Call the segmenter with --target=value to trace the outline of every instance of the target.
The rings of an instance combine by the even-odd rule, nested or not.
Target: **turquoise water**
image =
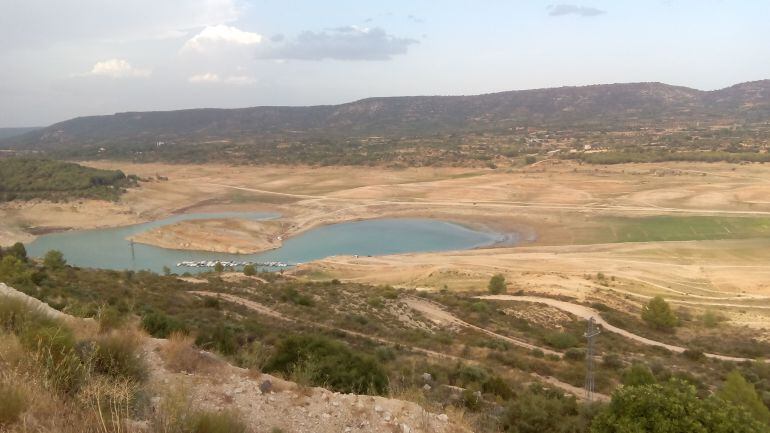
[[[503,239],[501,235],[476,231],[449,222],[427,219],[378,219],[336,224],[317,228],[285,241],[281,248],[258,254],[235,254],[167,249],[135,243],[133,258],[127,237],[147,230],[185,220],[221,218],[235,218],[255,220],[265,220],[277,218],[278,214],[230,212],[226,213],[185,214],[147,223],[117,228],[62,232],[42,236],[26,247],[30,255],[40,257],[52,248],[61,251],[68,263],[75,266],[121,270],[126,269],[162,271],[163,266],[169,266],[175,272],[198,272],[210,270],[206,268],[175,267],[178,262],[204,260],[301,263],[336,255],[380,255],[413,252],[426,252],[468,249],[493,243]]]

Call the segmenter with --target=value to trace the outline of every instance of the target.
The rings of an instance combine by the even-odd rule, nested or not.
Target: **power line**
[[[588,402],[592,401],[595,390],[594,352],[594,339],[599,335],[601,331],[596,325],[594,318],[590,317],[587,322],[587,327],[584,335],[587,340],[586,365],[585,396]]]

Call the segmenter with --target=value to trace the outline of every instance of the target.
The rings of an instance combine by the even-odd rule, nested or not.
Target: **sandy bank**
[[[211,219],[209,220],[200,220],[184,221],[156,228],[132,237],[135,242],[171,249],[218,252],[236,254],[251,254],[281,247],[285,235],[284,223],[277,221],[255,221],[239,219]]]

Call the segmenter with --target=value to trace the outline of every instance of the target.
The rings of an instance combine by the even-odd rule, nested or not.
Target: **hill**
[[[363,155],[358,162],[386,162],[395,160],[396,153],[420,147],[422,157],[430,153],[424,149],[468,151],[461,145],[489,144],[489,140],[465,140],[469,136],[483,134],[506,137],[505,143],[518,145],[534,131],[557,133],[567,131],[571,137],[582,134],[690,128],[747,127],[754,133],[753,124],[765,125],[770,118],[770,79],[740,84],[716,91],[705,91],[656,83],[615,84],[514,91],[472,96],[425,96],[370,98],[344,104],[306,107],[259,107],[236,109],[200,109],[158,112],[134,112],[76,118],[16,137],[0,140],[1,148],[41,150],[79,158],[106,157],[192,161],[216,159],[257,160],[272,162],[339,163],[335,158],[344,157],[346,163],[358,163],[351,155]],[[501,149],[497,145],[494,150],[481,152],[488,157]],[[275,161],[278,149],[283,149],[282,160]],[[512,150],[520,154],[520,146]],[[425,161],[406,161],[419,164]]]
[[[119,170],[104,170],[87,167],[72,163],[40,159],[6,158],[0,160],[0,202],[18,199],[30,199],[37,198],[55,200],[78,198],[90,198],[114,200],[123,192],[125,187],[132,186],[136,184],[136,178],[132,176],[127,176]]]
[[[0,139],[14,137],[18,136],[41,129],[41,127],[8,127],[6,128],[0,128]]]

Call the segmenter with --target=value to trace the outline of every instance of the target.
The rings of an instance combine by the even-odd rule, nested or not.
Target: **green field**
[[[607,242],[643,242],[732,239],[741,239],[763,237],[770,237],[770,218],[764,217],[735,217],[703,216],[656,216],[637,218],[603,218],[600,222],[600,238]]]

